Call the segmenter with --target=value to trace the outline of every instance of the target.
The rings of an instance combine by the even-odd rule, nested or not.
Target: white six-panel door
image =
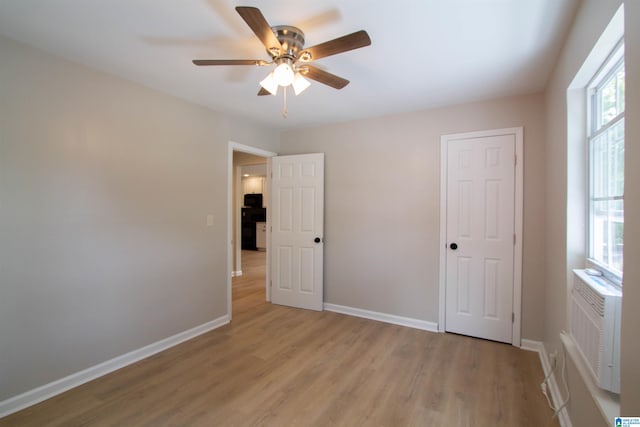
[[[271,299],[273,303],[307,309],[322,310],[323,306],[323,245],[324,153],[272,157],[271,199]]]
[[[446,331],[504,342],[512,343],[514,279],[515,209],[515,134],[502,134],[448,140],[446,146],[446,278]]]

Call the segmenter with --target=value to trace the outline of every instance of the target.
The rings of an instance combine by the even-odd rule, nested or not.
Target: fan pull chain
[[[283,87],[283,108],[282,113],[283,119],[286,119],[287,117],[287,86]]]

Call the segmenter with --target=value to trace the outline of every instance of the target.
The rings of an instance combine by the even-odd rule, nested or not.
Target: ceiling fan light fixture
[[[260,85],[266,90],[270,93],[275,96],[277,94],[278,84],[275,78],[274,77],[274,72],[272,72],[267,75],[267,77],[260,82]]]
[[[305,90],[310,86],[310,81],[305,78],[304,78],[300,72],[296,72],[292,84],[294,92],[296,96],[301,93]]]
[[[343,89],[350,81],[305,63],[371,45],[371,40],[366,31],[361,30],[309,47],[305,48],[305,36],[302,30],[294,26],[284,25],[270,26],[260,10],[256,7],[244,6],[237,6],[235,9],[266,49],[271,61],[269,62],[258,59],[196,59],[192,61],[195,66],[244,66],[248,65],[259,66],[276,65],[274,69],[260,82],[261,88],[256,95],[261,96],[268,94],[277,95],[278,86],[283,86],[284,103],[283,116],[286,117],[286,86],[292,86],[294,92],[297,96],[309,87],[310,83],[307,78],[336,89]]]

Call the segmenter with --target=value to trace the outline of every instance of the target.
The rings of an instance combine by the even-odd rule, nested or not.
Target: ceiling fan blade
[[[336,89],[341,89],[348,85],[349,81],[333,74],[325,71],[313,66],[309,65],[304,65],[305,70],[301,71],[304,76]]]
[[[278,56],[282,50],[282,46],[272,30],[270,26],[259,9],[254,7],[237,6],[236,10],[251,29],[267,49],[273,56]]]
[[[316,60],[325,57],[371,45],[371,41],[369,36],[365,30],[361,30],[311,47],[302,50],[298,55],[298,59],[302,61],[307,61]]]
[[[264,66],[269,64],[266,61],[260,60],[196,60],[191,61],[196,65],[201,66],[207,66],[230,65],[247,65]]]
[[[260,96],[268,95],[272,95],[271,93],[262,87],[261,87],[257,95]]]

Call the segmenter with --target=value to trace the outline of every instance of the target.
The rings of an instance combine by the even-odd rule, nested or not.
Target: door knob
[[[450,249],[455,250],[458,248],[458,247],[457,243],[451,243],[450,245]]]
[[[320,237],[316,237],[314,240],[315,243],[319,243],[321,242],[321,238]]]

